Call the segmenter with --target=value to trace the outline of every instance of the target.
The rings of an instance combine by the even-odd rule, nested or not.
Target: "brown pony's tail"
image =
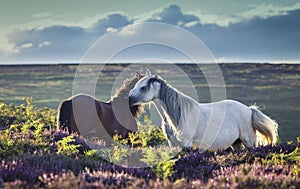
[[[65,100],[61,102],[58,107],[57,122],[57,127],[58,129],[67,130],[69,133],[70,131],[70,119],[72,112],[72,100]]]

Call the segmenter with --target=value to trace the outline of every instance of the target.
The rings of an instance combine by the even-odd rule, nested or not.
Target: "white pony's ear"
[[[149,76],[151,76],[151,72],[148,68],[146,71],[146,75]]]

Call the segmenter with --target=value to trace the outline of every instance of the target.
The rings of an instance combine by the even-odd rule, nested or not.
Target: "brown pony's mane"
[[[129,79],[124,80],[120,88],[116,90],[115,94],[111,97],[110,102],[115,101],[121,101],[129,104],[129,92],[135,85],[139,80],[145,76],[145,74],[143,74],[135,73],[137,74],[133,77]],[[129,107],[131,113],[134,117],[138,117],[143,110],[143,105],[135,105]]]

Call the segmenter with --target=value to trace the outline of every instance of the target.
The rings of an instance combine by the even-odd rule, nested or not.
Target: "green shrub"
[[[298,162],[300,162],[300,148],[296,147],[295,150],[290,153],[287,154],[283,153],[269,153],[266,157],[266,158],[261,161],[265,164],[271,163],[274,164],[288,164]]]
[[[145,124],[138,123],[138,131],[134,133],[129,133],[129,137],[124,139],[118,135],[113,135],[113,144],[110,146],[104,147],[97,150],[98,155],[110,162],[120,165],[124,165],[129,166],[127,165],[140,166],[151,166],[159,163],[149,160],[149,162],[142,160],[146,152],[149,148],[149,146],[155,147],[155,150],[162,151],[158,153],[164,154],[160,147],[167,147],[167,140],[160,127],[154,127],[149,119],[143,123]],[[163,159],[168,159],[167,157]]]
[[[56,127],[56,111],[48,108],[39,108],[35,107],[32,103],[32,98],[27,97],[29,98],[25,98],[25,104],[22,104],[18,106],[16,106],[13,104],[5,104],[4,102],[0,101],[0,117],[1,123],[0,127],[6,126],[9,121],[11,123],[8,125],[14,129],[21,129],[26,133],[27,128],[28,129],[34,130],[38,129],[40,133],[43,127],[44,128]]]
[[[79,152],[78,148],[82,145],[78,144],[76,145],[71,143],[75,142],[75,139],[72,137],[74,136],[69,135],[71,136],[67,136],[60,140],[55,143],[57,143],[57,147],[58,149],[57,154],[62,154],[68,156],[77,155]]]
[[[0,127],[4,128],[0,132],[0,151],[1,155],[9,157],[24,153],[32,153],[36,151],[42,150],[46,151],[50,148],[47,145],[47,140],[45,132],[50,128],[55,126],[55,119],[56,112],[48,108],[39,108],[35,107],[32,103],[32,98],[25,98],[25,103],[18,106],[11,104],[6,104],[0,100]]]
[[[167,147],[160,147],[158,148],[144,148],[143,151],[143,156],[141,160],[141,161],[146,163],[147,165],[152,167],[153,172],[158,176],[162,178],[166,178],[170,177],[173,173],[174,171],[173,167],[175,163],[180,157],[181,156],[177,156],[178,150],[174,149],[171,149]]]
[[[149,119],[144,125],[139,122],[138,125],[138,131],[133,133],[129,133],[129,134],[128,138],[124,139],[119,138],[115,138],[115,141],[119,142],[121,144],[127,145],[131,145],[131,147],[146,147],[150,146],[167,145],[167,140],[161,128],[153,126],[151,121]]]
[[[101,160],[100,156],[98,155],[97,150],[87,150],[84,154],[85,158],[91,160]]]

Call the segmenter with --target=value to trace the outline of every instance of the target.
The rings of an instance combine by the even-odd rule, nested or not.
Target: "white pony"
[[[154,104],[162,119],[162,129],[168,140],[170,146],[179,146],[182,148],[187,147],[196,146],[203,150],[208,150],[225,149],[231,146],[234,142],[239,140],[248,148],[261,144],[275,144],[278,136],[277,131],[277,123],[264,114],[254,106],[248,107],[237,101],[231,100],[227,100],[211,103],[199,103],[190,97],[184,94],[168,84],[160,77],[156,75],[151,75],[151,71],[147,70],[146,76],[138,82],[135,86],[129,93],[129,97],[130,105],[137,105],[152,101]]]

